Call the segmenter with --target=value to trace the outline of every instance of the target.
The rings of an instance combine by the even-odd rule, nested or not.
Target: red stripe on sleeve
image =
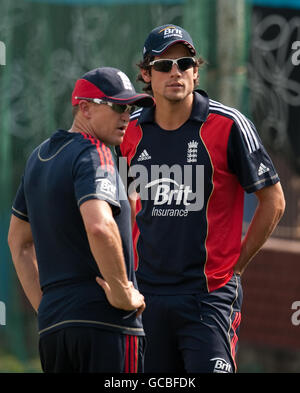
[[[103,167],[107,167],[108,162],[101,147],[102,142],[99,141],[99,139],[97,139],[83,132],[81,132],[81,136],[82,134],[84,138],[88,140],[96,147],[99,157],[100,161],[100,165]]]
[[[113,175],[114,171],[114,164],[111,151],[103,142],[101,146],[104,152],[105,156],[107,160],[109,170]]]
[[[107,163],[103,152],[101,148],[100,147],[100,141],[98,140],[96,140],[90,136],[89,138],[91,142],[95,145],[99,155],[101,166],[107,166]]]

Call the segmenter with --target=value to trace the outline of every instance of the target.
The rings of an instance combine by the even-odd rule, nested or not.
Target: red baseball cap
[[[137,93],[134,87],[126,74],[118,69],[110,67],[101,67],[92,70],[86,73],[76,82],[72,95],[72,105],[74,106],[78,105],[80,100],[76,97],[96,98],[120,104],[133,104],[142,107],[149,107],[153,106],[155,102],[153,97],[147,94]]]

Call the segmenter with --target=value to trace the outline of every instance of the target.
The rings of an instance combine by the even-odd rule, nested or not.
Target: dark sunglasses
[[[185,71],[190,68],[196,66],[196,63],[195,58],[191,57],[181,57],[183,58],[173,59],[160,59],[152,61],[148,65],[153,66],[154,70],[161,72],[170,72],[174,63],[175,64],[177,65],[180,71]]]
[[[136,107],[134,105],[118,104],[103,100],[95,98],[91,98],[81,97],[76,96],[75,99],[80,99],[90,101],[97,104],[102,104],[110,106],[112,109],[114,111],[120,114],[126,112],[127,112],[130,114],[131,114],[135,111]]]

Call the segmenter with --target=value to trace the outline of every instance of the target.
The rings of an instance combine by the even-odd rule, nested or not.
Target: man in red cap
[[[110,149],[106,146],[121,144],[133,105],[152,106],[154,101],[149,95],[137,93],[126,75],[116,68],[103,67],[88,72],[77,81],[72,96],[74,121],[70,131],[59,130],[34,150],[27,162],[23,176],[13,204],[8,240],[17,275],[32,306],[38,314],[40,356],[43,370],[49,372],[143,372],[144,333],[140,315],[145,307],[144,298],[137,289],[133,265],[133,255],[130,225],[130,208],[124,187],[120,179]]]

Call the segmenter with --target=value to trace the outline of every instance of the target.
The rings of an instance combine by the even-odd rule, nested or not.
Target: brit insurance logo
[[[192,204],[189,201],[189,197],[192,192],[191,188],[188,184],[187,186],[178,183],[174,180],[169,178],[163,178],[152,181],[145,186],[146,189],[153,187],[155,190],[155,194],[153,203],[154,205],[152,212],[152,216],[187,216],[188,212],[188,207]],[[175,204],[175,208],[169,209],[165,208],[171,206],[171,204]],[[164,206],[164,209],[158,209],[157,206]],[[178,206],[182,206],[182,208],[176,207]]]
[[[210,359],[210,361],[215,362],[213,372],[216,373],[231,373],[231,367],[230,363],[229,363],[225,360],[222,358],[217,358],[219,357]]]
[[[111,181],[107,179],[98,179],[97,182],[98,182],[97,189],[97,193],[102,194],[100,193],[108,195],[109,198],[115,199],[116,195],[116,187],[117,186],[113,185]]]
[[[108,170],[104,172],[102,167],[98,167],[97,169],[96,176],[96,181],[97,185],[96,192],[98,194],[103,194],[109,198],[115,200],[116,198],[116,177],[115,179],[116,173],[113,167],[111,167],[107,166],[106,169]],[[109,173],[114,174],[109,178],[108,179],[109,174]]]
[[[182,30],[174,26],[169,26],[159,31],[159,33],[163,32],[164,34],[164,39],[166,39],[172,37],[182,38],[183,36]]]
[[[148,167],[142,163],[131,165],[129,172],[129,177],[134,179],[127,188],[126,182],[127,176],[127,160],[121,157],[119,160],[119,171],[125,187],[128,191],[128,195],[133,195],[137,190],[141,201],[152,201],[152,216],[175,216],[186,217],[190,211],[200,211],[204,205],[204,165],[184,165],[183,167],[177,164],[170,167],[167,165],[151,165]],[[145,151],[142,158],[148,159]]]

